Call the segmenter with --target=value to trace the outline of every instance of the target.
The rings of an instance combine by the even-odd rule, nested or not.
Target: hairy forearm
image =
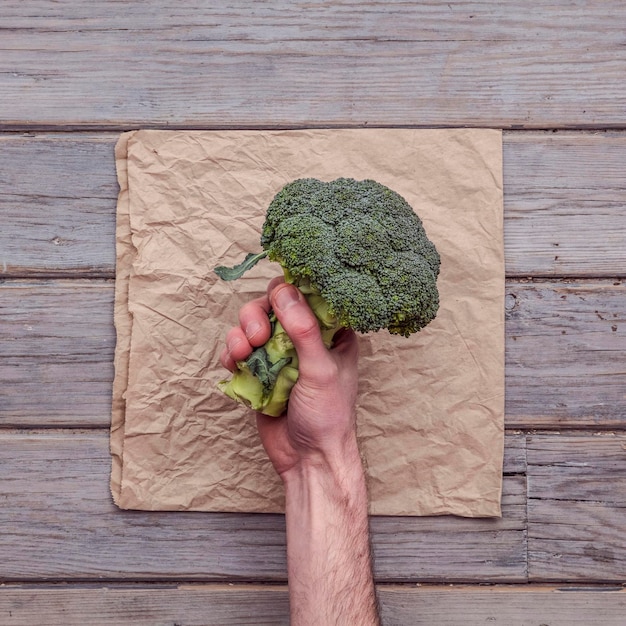
[[[355,442],[351,442],[340,453],[303,463],[283,477],[285,483],[287,500],[286,506],[289,586],[292,626],[357,624],[367,626],[379,624],[372,570],[367,509],[367,495],[363,470]]]

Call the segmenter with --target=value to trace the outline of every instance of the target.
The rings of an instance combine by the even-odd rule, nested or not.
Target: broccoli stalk
[[[331,348],[335,332],[345,327],[364,333],[385,328],[391,333],[407,337],[430,323],[437,313],[439,300],[436,283],[440,266],[440,258],[435,246],[427,237],[420,219],[400,195],[377,182],[341,178],[328,183],[313,179],[299,179],[284,186],[273,199],[268,208],[261,238],[262,252],[247,255],[242,263],[232,268],[220,266],[214,270],[222,280],[235,280],[266,256],[282,266],[286,280],[299,288],[319,321],[324,343]],[[286,408],[290,392],[298,378],[298,358],[292,343],[272,311],[270,317],[272,333],[268,342],[239,364],[230,381],[222,381],[219,386],[228,396],[264,414],[280,416]]]
[[[279,416],[285,411],[291,390],[298,378],[298,358],[292,342],[273,312],[269,312],[271,336],[265,345],[255,349],[247,359],[237,363],[237,369],[229,380],[221,381],[218,386],[225,394],[233,399],[269,416]],[[328,304],[308,279],[297,280],[285,269],[285,281],[297,286],[318,320],[324,344],[330,349],[336,332],[342,328],[336,317],[329,312]],[[267,254],[263,252],[258,254],[249,254],[242,263],[232,268],[221,266],[214,270],[222,280],[228,281],[237,279]]]

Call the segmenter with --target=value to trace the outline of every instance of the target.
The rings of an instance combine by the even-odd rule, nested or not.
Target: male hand
[[[299,378],[290,395],[287,413],[279,418],[257,414],[257,424],[262,442],[277,472],[285,479],[285,473],[306,463],[331,464],[338,460],[358,459],[355,430],[355,405],[358,381],[357,376],[358,344],[355,334],[347,329],[337,333],[332,349],[327,349],[322,341],[318,322],[300,291],[294,286],[275,279],[269,285],[267,295],[243,306],[239,315],[240,325],[229,332],[221,359],[223,365],[232,371],[236,361],[246,359],[254,348],[263,345],[270,337],[269,311],[271,307],[294,344],[299,359]]]

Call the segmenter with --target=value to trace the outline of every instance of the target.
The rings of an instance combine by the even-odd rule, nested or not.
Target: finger
[[[328,352],[323,343],[317,319],[311,310],[301,292],[294,286],[290,284],[280,284],[270,294],[270,301],[278,319],[293,343],[298,355],[300,363],[300,370],[306,369],[307,363],[320,362],[328,357]]]
[[[285,282],[284,276],[277,276],[270,280],[267,288],[267,292],[268,298],[272,291],[280,284]]]
[[[250,345],[256,347],[264,345],[270,337],[271,331],[270,321],[268,316],[270,309],[269,299],[267,295],[244,304],[239,312],[239,319],[240,327]]]
[[[220,359],[223,366],[233,372],[236,367],[236,361],[244,360],[252,353],[252,347],[243,331],[240,327],[234,327],[227,333],[225,348],[221,351]]]
[[[241,309],[239,313],[239,322],[248,340],[252,346],[257,347],[264,345],[270,337],[271,331],[270,321],[268,316],[271,308],[269,298],[269,294],[274,287],[284,281],[284,277],[276,277],[270,281],[266,295],[246,303]]]

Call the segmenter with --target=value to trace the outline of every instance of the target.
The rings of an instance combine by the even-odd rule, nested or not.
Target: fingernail
[[[229,355],[231,355],[234,349],[240,344],[242,340],[240,339],[233,339],[227,343],[227,350]]]
[[[294,287],[289,285],[285,285],[277,288],[274,293],[273,298],[274,304],[277,309],[284,312],[300,300],[300,292]]]
[[[252,321],[245,327],[245,333],[248,339],[252,339],[261,331],[262,327],[260,323],[256,321]]]

